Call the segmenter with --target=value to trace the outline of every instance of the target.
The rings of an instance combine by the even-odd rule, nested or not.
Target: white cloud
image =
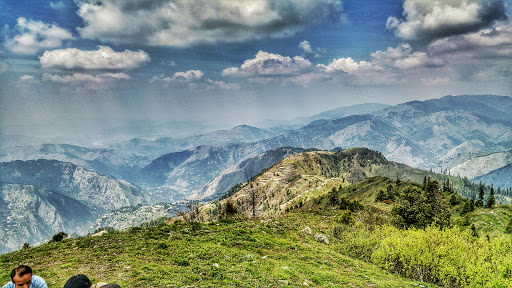
[[[203,72],[199,70],[189,70],[185,72],[177,72],[171,77],[167,77],[162,79],[162,81],[167,82],[191,82],[199,80],[203,77]]]
[[[40,21],[28,20],[26,18],[20,17],[17,21],[16,29],[19,34],[10,39],[6,39],[5,46],[12,52],[20,54],[34,54],[43,49],[50,49],[59,47],[62,45],[62,41],[72,39],[71,33],[66,30],[61,28],[54,24],[46,24]]]
[[[505,3],[501,0],[447,0],[443,1],[421,0],[406,0],[403,5],[403,15],[405,19],[401,20],[395,17],[389,17],[385,26],[394,32],[397,37],[409,40],[428,40],[453,35],[463,34],[469,32],[488,26],[496,20],[506,19],[505,8]]]
[[[186,46],[201,43],[234,42],[241,42],[257,39],[281,37],[288,37],[305,28],[316,23],[330,19],[340,18],[342,6],[340,0],[241,0],[237,1],[227,0],[162,0],[158,1],[138,0],[121,1],[117,0],[104,0],[100,2],[93,0],[76,0],[79,7],[78,15],[84,19],[86,26],[79,29],[82,37],[117,43],[127,42],[138,43],[142,42],[150,45],[169,46]]]
[[[24,75],[20,77],[20,80],[29,80],[34,79],[34,77],[30,75]]]
[[[50,2],[50,4],[49,4],[51,9],[58,10],[62,10],[66,8],[66,4],[62,1],[57,1],[59,2]]]
[[[326,52],[325,49],[321,48],[315,48],[314,50],[310,42],[306,40],[300,42],[298,47],[304,51],[304,55],[305,54],[313,55],[315,59],[320,57]]]
[[[93,69],[97,70],[102,69],[129,69],[137,67],[151,60],[148,54],[142,50],[136,51],[125,50],[124,52],[117,52],[107,46],[99,46],[98,50],[94,51],[87,51],[74,48],[60,49],[45,52],[40,58],[40,62],[43,68],[79,69]]]
[[[371,63],[364,61],[360,61],[359,63],[355,61],[350,57],[346,58],[343,58],[335,59],[327,66],[320,64],[316,66],[323,69],[328,73],[332,73],[338,71],[342,71],[348,73],[352,73],[360,69],[371,69]]]
[[[300,56],[296,56],[292,58],[287,56],[283,56],[262,51],[259,51],[256,55],[254,59],[247,60],[242,64],[240,68],[235,67],[224,69],[222,73],[223,76],[257,77],[261,77],[292,76],[302,74],[310,70],[312,63],[308,60]]]
[[[426,53],[421,51],[413,51],[413,48],[407,43],[403,43],[395,48],[393,47],[389,47],[384,51],[379,50],[371,54],[372,59],[372,63],[377,70],[385,70],[389,68],[395,68],[404,70],[429,66],[439,66],[443,65],[443,61],[439,58],[431,57]]]
[[[303,40],[305,41],[300,42],[298,47],[304,51],[306,53],[313,53],[313,50],[311,45],[309,41]]]
[[[127,80],[132,78],[124,73],[105,73],[97,75],[86,74],[80,73],[75,73],[71,75],[54,75],[47,73],[43,73],[43,80],[62,84],[73,83],[98,84],[102,84],[110,81],[117,80]]]

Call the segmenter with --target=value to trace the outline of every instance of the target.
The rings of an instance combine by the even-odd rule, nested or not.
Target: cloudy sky
[[[223,125],[252,124],[265,119],[284,119],[315,114],[336,107],[369,102],[392,104],[459,94],[489,94],[512,95],[512,0],[368,0],[74,0],[0,0],[0,126],[3,134],[43,134],[54,137],[66,122],[66,129],[78,134],[91,128],[140,121],[182,122],[193,121]]]

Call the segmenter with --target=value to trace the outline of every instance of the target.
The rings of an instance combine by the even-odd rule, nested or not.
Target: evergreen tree
[[[484,193],[485,195],[484,189],[484,185],[481,183],[480,182],[479,189],[479,196],[478,201],[476,201],[475,205],[478,207],[483,207]]]
[[[495,201],[494,190],[493,186],[491,186],[490,193],[490,195],[487,202],[486,206],[487,208],[491,208],[495,205]]]

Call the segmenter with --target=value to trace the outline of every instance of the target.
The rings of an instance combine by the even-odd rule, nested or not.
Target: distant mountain
[[[125,151],[129,151],[143,155],[149,155],[156,157],[172,152],[176,152],[191,149],[200,146],[210,145],[211,146],[219,146],[238,143],[255,142],[275,136],[276,134],[269,131],[245,125],[240,125],[228,130],[220,130],[204,134],[197,135],[184,138],[173,138],[169,137],[159,138],[154,141],[134,138],[127,142],[124,142],[114,146],[113,148]]]
[[[214,179],[220,173],[246,159],[256,156],[261,153],[268,150],[267,147],[257,143],[247,143],[233,144],[216,147],[214,146],[200,146],[186,151],[170,153],[162,156],[154,160],[140,171],[137,183],[147,188],[151,194],[151,200],[154,202],[173,202],[185,198],[195,191],[201,188],[207,183]]]
[[[355,115],[333,120],[317,120],[299,129],[274,137],[256,142],[217,146],[203,146],[182,152],[166,154],[146,166],[140,175],[146,179],[145,183],[155,187],[162,186],[157,194],[163,196],[156,201],[165,201],[181,199],[200,189],[222,172],[232,166],[266,151],[281,147],[315,148],[329,150],[335,147],[366,147],[382,152],[387,159],[420,168],[445,171],[460,163],[454,158],[469,159],[478,155],[504,151],[512,149],[512,130],[504,116],[512,113],[495,106],[501,103],[505,107],[511,106],[512,98],[501,96],[449,96],[423,102],[414,101],[387,108],[371,114]],[[484,107],[487,100],[490,106]]]
[[[53,160],[32,160],[0,163],[0,189],[1,193],[0,202],[2,239],[9,239],[0,244],[0,252],[4,252],[17,249],[25,242],[34,243],[48,239],[54,234],[60,231],[81,234],[88,233],[87,228],[97,217],[106,212],[124,207],[146,203],[145,197],[137,187],[123,180],[118,180],[112,177],[101,175],[70,163]]]
[[[512,164],[512,150],[501,152],[491,154],[474,157],[450,169],[450,173],[454,175],[460,175],[460,177],[468,177],[469,179],[473,179],[477,177],[485,175],[511,164]]]
[[[508,164],[508,165],[492,171],[484,175],[474,178],[474,181],[478,182],[481,181],[489,185],[493,184],[495,188],[500,187],[505,189],[512,188],[512,164]]]
[[[383,104],[379,103],[366,103],[360,104],[350,106],[346,106],[340,107],[320,113],[307,118],[307,124],[317,120],[328,120],[337,119],[353,115],[363,114],[367,114],[371,113],[390,107],[390,105]]]
[[[305,151],[304,149],[298,148],[283,147],[270,150],[259,155],[243,161],[239,164],[231,167],[224,171],[203,187],[187,197],[187,199],[194,200],[212,200],[218,198],[236,184],[245,182],[265,169],[270,167],[285,158]]]
[[[512,148],[512,122],[506,119],[512,119],[512,110],[506,110],[512,106],[512,98],[504,96],[487,96],[449,96],[422,102],[414,101],[394,106],[372,114],[356,115],[334,120],[319,120],[292,132],[265,141],[266,143],[274,141],[287,146],[300,147],[314,147],[322,149],[330,149],[337,146],[344,147],[366,147],[380,151],[391,160],[402,162],[416,167],[429,168],[451,168],[448,164],[453,163],[446,156],[450,154],[471,153],[479,155],[483,153],[506,151]],[[463,152],[462,146],[468,150]]]
[[[112,175],[117,178],[130,179],[143,167],[148,164],[151,160],[148,156],[134,154],[136,153],[111,149],[97,148],[89,148],[72,145],[62,144],[44,144],[32,146],[22,146],[12,147],[0,150],[0,162],[6,162],[18,160],[28,160],[49,159],[72,163],[79,166],[104,174]]]
[[[349,106],[344,106],[329,110],[307,117],[298,117],[288,120],[266,120],[258,122],[256,126],[265,128],[271,131],[278,131],[282,133],[288,130],[294,130],[299,128],[302,126],[317,120],[328,120],[337,119],[353,115],[366,114],[371,113],[390,107],[389,105],[378,103],[366,103],[362,104],[358,104]]]

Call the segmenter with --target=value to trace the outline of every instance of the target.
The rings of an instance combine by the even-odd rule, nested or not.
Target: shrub
[[[51,243],[56,242],[60,242],[69,236],[67,233],[63,232],[60,232],[52,236],[51,240],[49,242]]]

